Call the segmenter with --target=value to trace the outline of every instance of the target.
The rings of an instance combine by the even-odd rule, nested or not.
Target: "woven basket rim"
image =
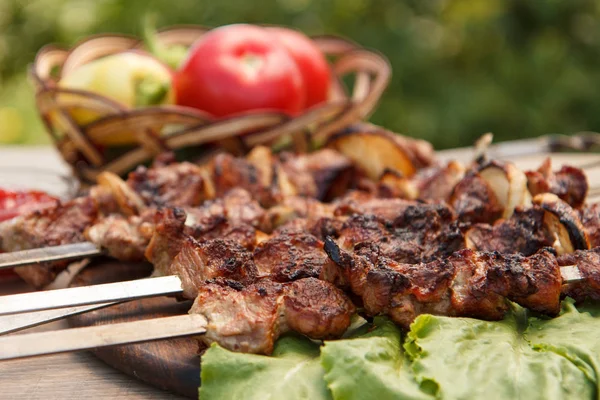
[[[283,135],[293,135],[297,132],[311,132],[306,140],[324,143],[330,134],[352,123],[363,120],[372,112],[391,78],[391,67],[388,59],[378,51],[365,48],[346,38],[328,34],[310,36],[325,53],[333,58],[329,61],[332,77],[329,101],[308,108],[293,117],[278,111],[250,111],[223,118],[217,118],[204,111],[174,104],[132,108],[99,94],[87,91],[61,88],[57,85],[64,67],[75,68],[94,59],[123,51],[142,50],[143,40],[132,35],[110,33],[87,36],[70,49],[49,44],[39,50],[29,71],[36,85],[36,101],[46,127],[62,154],[79,176],[93,176],[112,165],[117,173],[123,173],[128,160],[133,163],[165,151],[208,143],[206,137],[219,141],[241,135],[241,141],[249,148],[257,145],[271,143]],[[94,143],[100,137],[106,138],[121,128],[134,131],[124,136],[136,142],[139,147],[124,155],[121,160],[105,159]],[[211,28],[192,25],[179,25],[158,30],[157,39],[162,41],[167,35],[171,44],[177,44],[178,34],[182,35],[179,43],[190,46]],[[78,125],[69,113],[69,109],[74,107],[78,98],[86,109],[103,110],[94,121]],[[180,118],[183,125],[178,131],[169,133],[163,137],[154,131],[161,129],[160,115],[167,116],[172,120]],[[355,74],[353,92],[349,93],[340,78],[350,74]],[[220,140],[218,132],[219,127],[226,127]],[[70,103],[64,100],[67,94],[75,97]],[[237,133],[232,129],[237,126],[247,129]],[[60,69],[59,75],[50,73],[56,68]],[[256,129],[252,131],[252,121],[257,121]],[[137,120],[140,126],[131,126]],[[180,146],[171,149],[170,145]]]

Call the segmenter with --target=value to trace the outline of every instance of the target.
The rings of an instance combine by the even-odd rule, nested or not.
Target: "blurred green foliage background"
[[[196,24],[211,26],[239,22],[281,24],[296,27],[310,34],[326,33],[343,35],[371,48],[378,49],[389,57],[394,71],[393,80],[372,121],[396,131],[430,140],[439,148],[467,145],[484,132],[493,131],[497,141],[550,133],[569,133],[581,130],[600,130],[600,2],[593,0],[407,0],[131,0],[0,0],[0,143],[39,143],[48,141],[33,106],[33,94],[25,71],[39,47],[51,42],[69,46],[89,34],[107,32],[141,34],[143,17],[149,12],[156,13],[159,27],[177,24]]]

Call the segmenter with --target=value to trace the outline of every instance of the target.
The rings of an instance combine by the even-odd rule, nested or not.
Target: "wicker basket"
[[[385,57],[341,38],[329,36],[313,37],[315,42],[331,61],[331,67],[335,77],[328,102],[314,107],[294,118],[275,112],[253,113],[222,119],[215,119],[198,110],[174,105],[130,109],[105,97],[89,92],[57,88],[57,82],[60,76],[90,61],[110,54],[144,47],[140,39],[126,36],[106,35],[91,37],[70,50],[47,46],[40,50],[30,71],[36,86],[36,104],[46,127],[59,151],[80,179],[91,183],[103,169],[122,175],[164,151],[175,151],[179,158],[189,159],[208,149],[225,148],[232,151],[243,152],[257,145],[288,145],[300,152],[321,145],[333,133],[369,116],[389,82],[391,71],[389,63]],[[197,27],[179,27],[159,32],[157,39],[166,46],[179,45],[189,46],[208,30]],[[86,125],[77,125],[69,111],[75,107],[96,113],[102,117]],[[106,145],[107,138],[124,137],[131,138],[128,146]],[[346,75],[352,83],[352,92],[348,93],[341,80]]]

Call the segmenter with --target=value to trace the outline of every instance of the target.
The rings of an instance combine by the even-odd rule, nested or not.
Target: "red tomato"
[[[283,44],[294,59],[299,67],[305,84],[305,95],[306,97],[305,108],[313,106],[327,100],[330,86],[330,68],[324,55],[321,51],[311,39],[302,33],[291,29],[276,27],[269,27],[268,30]]]
[[[192,48],[188,57],[175,75],[174,81],[177,103],[181,105],[197,108],[219,117],[235,114],[251,110],[275,110],[294,115],[303,109],[305,99],[302,75],[294,60],[281,43],[273,38],[265,28],[249,25],[240,24],[226,26],[212,30],[203,36]]]
[[[11,191],[0,189],[0,221],[3,221],[24,213],[56,204],[57,199],[41,191]]]

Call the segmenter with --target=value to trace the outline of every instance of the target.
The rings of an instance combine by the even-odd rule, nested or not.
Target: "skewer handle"
[[[7,336],[0,338],[0,360],[6,360],[67,352],[76,351],[123,344],[144,342],[168,338],[196,335],[202,334],[206,332],[207,321],[202,315],[195,314],[175,316],[121,323],[43,332]]]
[[[95,244],[88,242],[82,242],[80,243],[70,244],[25,250],[0,254],[0,269],[10,268],[45,262],[79,259],[89,257],[101,255],[102,251]]]
[[[11,333],[63,319],[69,317],[104,308],[119,303],[117,302],[72,307],[50,310],[46,310],[22,314],[16,314],[0,316],[0,335]]]
[[[117,302],[164,295],[182,293],[181,280],[176,276],[165,276],[121,282],[63,289],[3,296],[0,297],[0,315],[5,315],[86,305],[113,302]]]

